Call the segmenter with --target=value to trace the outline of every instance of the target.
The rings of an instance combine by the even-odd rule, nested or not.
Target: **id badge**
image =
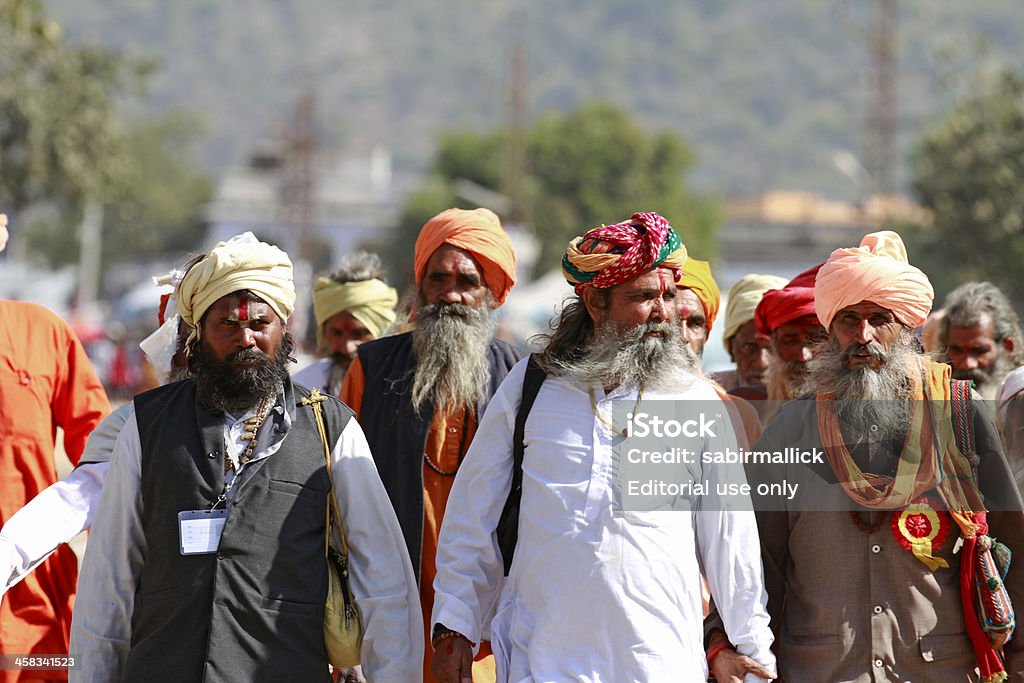
[[[227,510],[223,509],[197,510],[182,511],[178,513],[180,545],[180,551],[182,555],[209,554],[216,552],[227,517]]]

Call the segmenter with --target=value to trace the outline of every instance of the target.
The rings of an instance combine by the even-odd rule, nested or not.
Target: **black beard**
[[[288,365],[292,362],[291,353],[294,347],[293,337],[286,332],[277,353],[273,358],[254,348],[241,350],[231,354],[223,361],[215,359],[202,342],[197,343],[190,359],[190,370],[203,401],[211,408],[237,416],[254,407],[264,400],[273,398],[284,380],[288,378]],[[239,361],[255,361],[240,366]]]

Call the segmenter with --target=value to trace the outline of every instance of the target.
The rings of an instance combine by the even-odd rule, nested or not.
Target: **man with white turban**
[[[771,355],[771,337],[757,330],[754,318],[756,309],[766,291],[784,288],[788,282],[785,278],[773,275],[747,274],[735,282],[728,292],[723,333],[723,341],[730,358],[736,365],[735,371],[716,373],[715,377],[728,392],[748,400],[762,401],[767,398],[765,383]]]
[[[383,336],[396,319],[397,291],[385,283],[379,257],[375,254],[359,251],[344,257],[337,270],[318,279],[313,288],[313,306],[317,329],[317,350],[326,351],[328,356],[293,374],[293,381],[308,387],[317,387],[323,392],[333,396],[339,395],[343,379],[361,344]]]
[[[334,397],[320,397],[290,382],[287,369],[294,343],[286,327],[295,301],[291,263],[284,252],[245,233],[188,263],[174,293],[178,315],[194,329],[185,347],[190,378],[138,395],[116,443],[85,556],[70,645],[82,665],[70,671],[71,681],[331,681],[323,635],[323,614],[330,567],[326,555],[328,497],[333,495],[349,546],[349,581],[363,625],[362,667],[369,680],[397,683],[421,680],[418,662],[422,649],[415,585],[399,527],[380,482],[363,435],[349,410]],[[322,437],[313,405],[321,405],[327,438]]]
[[[892,231],[868,234],[857,248],[836,249],[818,272],[814,286],[815,311],[830,338],[809,363],[814,396],[786,404],[755,445],[754,451],[810,453],[809,459],[747,466],[752,486],[798,482],[799,496],[756,499],[762,551],[782,679],[812,683],[887,681],[985,681],[1024,680],[1024,647],[1018,637],[1002,644],[982,631],[981,620],[994,614],[978,614],[975,591],[983,591],[986,601],[998,600],[999,576],[981,575],[984,551],[995,537],[1015,553],[1024,548],[1024,514],[993,424],[967,382],[952,379],[950,367],[920,354],[912,331],[926,320],[934,295],[926,274],[909,264],[901,238]],[[1024,566],[1013,562],[1004,578],[1011,600],[1024,602]],[[725,648],[715,669],[723,681],[735,656]]]
[[[641,681],[653,683],[706,680],[707,664],[701,648],[701,569],[705,572],[729,630],[749,662],[749,671],[769,678],[774,665],[753,513],[727,510],[713,490],[728,481],[725,470],[707,465],[692,473],[711,482],[712,493],[694,512],[680,494],[656,501],[657,511],[621,506],[616,451],[625,450],[623,424],[613,407],[707,405],[710,412],[724,414],[723,406],[710,384],[695,373],[695,356],[680,339],[676,298],[687,257],[681,238],[662,215],[644,211],[623,222],[594,228],[571,241],[563,258],[563,272],[578,296],[564,306],[544,351],[515,366],[494,397],[453,488],[440,540],[433,621],[434,671],[440,683],[465,683],[474,646],[489,629],[500,681]],[[726,423],[708,435],[673,440],[673,446],[736,450],[735,436]],[[502,510],[512,490],[520,492],[513,556],[501,532]],[[526,379],[535,367],[545,375],[525,423],[517,418]],[[516,466],[513,453],[520,438],[522,461]]]

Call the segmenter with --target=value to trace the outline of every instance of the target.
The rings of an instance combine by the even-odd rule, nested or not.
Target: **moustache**
[[[452,302],[454,303],[443,303],[426,305],[421,308],[423,318],[438,318],[447,317],[468,318],[478,311],[476,308],[465,304]]]
[[[880,345],[873,343],[866,344],[860,343],[854,343],[842,352],[842,361],[848,361],[855,355],[866,355],[873,359],[881,361],[884,365],[889,359],[889,354]]]
[[[240,350],[228,355],[224,360],[229,363],[257,363],[266,364],[274,361],[270,356],[254,348]]]
[[[962,370],[953,370],[952,375],[953,378],[959,380],[973,380],[977,386],[985,383],[989,379],[989,375],[980,369]]]

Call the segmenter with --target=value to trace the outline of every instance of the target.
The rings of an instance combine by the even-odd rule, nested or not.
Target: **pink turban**
[[[415,243],[414,260],[416,284],[419,285],[431,256],[443,244],[449,244],[470,253],[482,269],[484,278],[498,306],[503,303],[516,280],[516,257],[510,240],[496,214],[485,208],[470,210],[453,208],[442,212],[429,220],[423,227]]]
[[[827,330],[838,311],[861,302],[872,302],[892,312],[899,321],[912,328],[922,325],[930,311],[934,296],[934,291],[926,275],[916,267],[909,265],[905,247],[899,235],[892,231],[880,231],[865,236],[858,248],[844,248],[835,250],[818,273],[814,289],[815,305],[819,319]]]
[[[764,292],[755,310],[754,317],[755,325],[759,333],[769,335],[777,328],[798,319],[815,315],[814,282],[822,263],[796,276],[783,289],[770,289]]]

